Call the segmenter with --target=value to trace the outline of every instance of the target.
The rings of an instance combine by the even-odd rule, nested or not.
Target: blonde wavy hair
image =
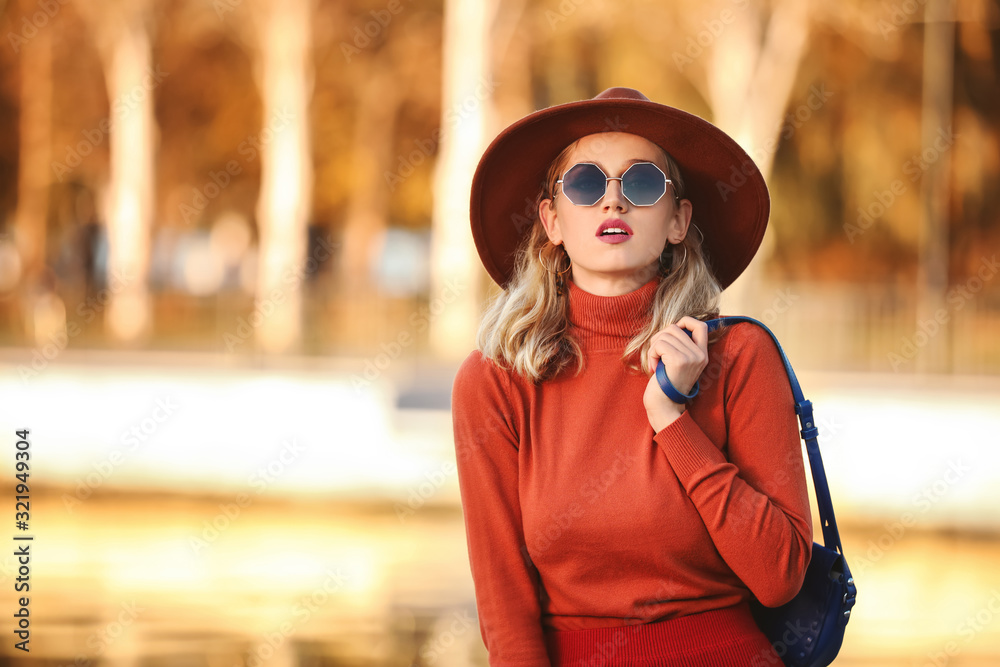
[[[561,152],[549,167],[543,188],[536,197],[533,226],[516,252],[514,273],[507,287],[490,300],[477,333],[476,345],[484,356],[534,382],[550,379],[575,362],[578,374],[584,367],[583,353],[569,326],[569,298],[562,278],[547,267],[571,265],[564,247],[552,245],[537,214],[539,203],[554,196],[557,181],[579,139]],[[656,333],[685,316],[706,319],[718,316],[721,288],[710,269],[701,248],[701,233],[693,223],[681,244],[672,245],[668,242],[660,254],[660,281],[650,305],[648,322],[630,341],[623,352],[622,361],[629,368],[650,375],[654,371],[649,366],[647,355],[651,339]],[[666,151],[657,145],[674,188],[675,202],[684,197],[684,183],[678,166]],[[548,254],[544,261],[540,254]]]

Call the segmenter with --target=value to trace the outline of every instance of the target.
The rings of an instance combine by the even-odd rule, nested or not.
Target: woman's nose
[[[624,197],[621,190],[621,179],[608,179],[605,196],[602,201],[604,210],[626,210],[628,202]]]

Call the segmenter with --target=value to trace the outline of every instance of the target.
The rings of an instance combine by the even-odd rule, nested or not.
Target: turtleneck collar
[[[576,285],[572,280],[568,280],[569,316],[571,328],[581,345],[585,348],[594,350],[598,349],[623,348],[648,321],[648,309],[659,283],[659,278],[655,277],[647,283],[631,292],[616,296],[600,296],[589,293]]]

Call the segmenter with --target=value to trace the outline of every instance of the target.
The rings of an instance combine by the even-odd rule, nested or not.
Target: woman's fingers
[[[655,372],[658,361],[662,361],[668,378],[675,389],[684,394],[689,394],[706,366],[708,359],[707,349],[708,329],[705,323],[690,317],[685,317],[655,334],[651,339],[648,354],[649,368]],[[655,377],[651,375],[643,396],[643,402],[654,431],[659,431],[679,416],[684,411],[684,405],[675,403],[662,391]]]
[[[692,318],[685,318],[695,323],[703,325],[702,327],[693,327],[691,336],[677,324],[672,324],[657,334],[652,338],[649,350],[649,360],[652,366],[664,354],[674,351],[681,354],[686,358],[695,359],[707,357],[707,325]]]
[[[694,385],[707,363],[707,325],[693,318],[687,317],[655,334],[651,342],[648,355],[650,369],[655,368],[658,361],[662,361],[669,380],[682,392],[687,393]]]
[[[696,364],[702,357],[701,351],[690,341],[685,342],[672,338],[658,340],[650,346],[650,366],[654,368],[658,360],[662,360],[668,371],[673,367],[680,365]]]
[[[651,346],[650,351],[649,366],[651,370],[655,370],[658,362],[662,361],[669,377],[673,382],[678,376],[678,370],[683,366],[690,364],[691,360],[689,357],[690,351],[683,348],[679,342],[671,340],[661,340]]]
[[[708,325],[704,322],[689,316],[684,316],[677,323],[678,327],[692,332],[690,337],[696,345],[700,348],[707,351],[708,337]]]

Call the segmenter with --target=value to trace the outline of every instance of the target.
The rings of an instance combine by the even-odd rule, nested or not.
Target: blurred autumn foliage
[[[106,287],[115,268],[148,254],[123,312],[150,311],[133,324],[107,310],[105,327],[87,327],[74,346],[131,344],[216,350],[232,316],[251,313],[273,291],[279,268],[319,256],[300,277],[306,288],[288,311],[304,328],[275,336],[272,349],[323,352],[363,349],[379,331],[432,297],[430,237],[437,197],[468,198],[434,178],[443,140],[472,116],[487,124],[475,154],[504,126],[538,107],[589,97],[614,84],[639,88],[650,98],[709,118],[739,139],[768,176],[772,198],[771,231],[761,258],[763,279],[769,283],[878,285],[913,293],[934,284],[940,304],[947,289],[979,271],[1000,245],[1000,87],[1000,8],[988,0],[949,3],[944,51],[929,53],[925,0],[822,2],[532,0],[486,3],[484,99],[449,108],[446,57],[463,59],[467,46],[446,56],[447,34],[444,3],[383,0],[273,2],[269,0],[105,0],[84,5],[63,0],[8,0],[3,8],[0,70],[0,339],[9,345],[38,345],[44,338],[43,294],[57,299],[55,328]],[[143,183],[141,154],[148,152],[149,210],[129,224],[128,182]],[[112,136],[148,103],[151,116],[115,162]],[[930,170],[946,215],[934,238],[927,237],[927,183]],[[941,61],[947,72],[934,100],[928,99],[928,64]],[[985,311],[1000,310],[995,286],[976,296]],[[928,109],[946,110],[941,125],[928,129]],[[288,166],[286,151],[306,152],[299,167]],[[947,282],[921,276],[928,260]],[[285,148],[276,144],[290,126],[299,134]],[[488,292],[482,281],[473,287],[477,301]],[[298,200],[285,214],[281,197]]]

